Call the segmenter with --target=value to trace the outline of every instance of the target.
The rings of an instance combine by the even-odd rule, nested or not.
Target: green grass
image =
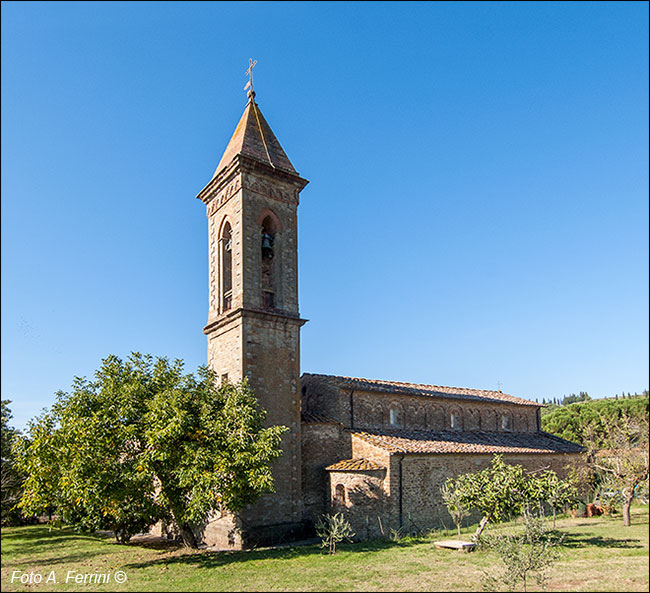
[[[80,535],[70,531],[37,526],[2,529],[2,571],[1,582],[3,591],[55,591],[67,590],[98,591],[482,591],[482,570],[501,562],[493,554],[485,551],[466,553],[435,549],[432,542],[442,537],[440,533],[425,538],[407,539],[396,542],[376,541],[342,545],[336,556],[328,556],[316,545],[243,552],[193,552],[168,542],[136,541],[126,546],[117,544],[109,537]],[[561,558],[550,571],[549,591],[648,591],[648,507],[633,507],[633,526],[625,528],[620,517],[566,518],[558,520],[557,529],[566,534]],[[64,584],[69,569],[81,574],[111,572],[111,581],[107,584]],[[39,584],[10,583],[13,570],[42,574],[43,582]],[[114,583],[114,577],[117,570],[125,571],[128,579],[124,584]],[[45,580],[53,570],[58,582],[46,584]]]

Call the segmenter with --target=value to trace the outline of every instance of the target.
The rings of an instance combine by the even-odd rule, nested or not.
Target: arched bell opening
[[[261,278],[262,304],[264,308],[274,309],[276,305],[276,268],[275,259],[277,247],[278,230],[276,222],[272,216],[268,215],[263,220],[261,226]]]

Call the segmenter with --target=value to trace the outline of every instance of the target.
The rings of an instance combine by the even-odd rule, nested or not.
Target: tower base
[[[204,545],[221,549],[240,550],[279,545],[312,537],[315,535],[313,524],[307,521],[248,527],[242,526],[241,521],[236,515],[229,515],[207,522],[203,528],[197,530],[197,536]]]

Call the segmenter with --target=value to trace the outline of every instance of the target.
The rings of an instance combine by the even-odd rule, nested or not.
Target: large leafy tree
[[[281,455],[280,444],[281,437],[286,428],[281,426],[263,427],[264,412],[259,409],[254,394],[246,381],[238,385],[226,383],[216,390],[214,373],[205,367],[200,368],[196,380],[192,375],[182,376],[180,366],[166,368],[163,381],[151,402],[145,423],[145,440],[147,444],[147,464],[160,485],[160,502],[172,516],[186,544],[194,547],[196,543],[191,526],[202,522],[210,512],[236,511],[256,501],[262,494],[273,491],[273,481],[269,464]],[[158,361],[162,368],[166,366],[164,362]]]
[[[454,478],[449,478],[440,489],[442,499],[449,513],[456,524],[458,537],[460,540],[462,522],[463,518],[469,515],[470,511],[465,505],[466,499],[463,490],[459,485]]]
[[[57,392],[57,401],[49,412],[45,412],[30,425],[29,438],[20,451],[21,466],[27,476],[21,505],[26,513],[54,512],[65,522],[86,530],[111,529],[119,542],[127,542],[131,536],[155,522],[165,511],[154,498],[154,477],[144,462],[145,446],[142,423],[154,388],[148,357],[135,355],[125,363],[113,355],[104,360],[93,381],[76,377],[71,393]]]
[[[196,546],[192,525],[202,522],[210,511],[237,510],[273,488],[269,463],[278,456],[282,427],[262,428],[263,414],[246,384],[216,387],[214,374],[208,368],[199,368],[198,377],[183,372],[183,362],[134,353],[126,362],[112,355],[104,360],[93,381],[77,378],[70,393],[59,392],[55,406],[31,423],[29,439],[19,449],[20,466],[27,476],[21,505],[26,512],[35,513],[52,510],[68,523],[86,529],[112,529],[120,542],[127,542],[132,535],[163,518],[174,522],[187,545]]]
[[[633,397],[629,399],[614,399],[610,398],[579,402],[554,408],[549,412],[542,415],[542,429],[546,431],[582,445],[588,448],[593,443],[594,435],[606,436],[610,426],[622,419],[628,418],[636,420],[642,420],[648,416],[649,401],[647,395]]]
[[[630,525],[630,506],[639,489],[648,488],[648,417],[649,409],[648,394],[645,390],[643,395],[624,399],[605,399],[582,402],[559,408],[542,417],[542,427],[547,431],[581,444],[586,447],[590,464],[585,467],[608,493],[612,502],[620,498],[623,508],[623,520],[625,525]]]
[[[13,523],[19,520],[19,513],[15,511],[15,506],[19,499],[22,487],[23,477],[16,467],[13,449],[14,445],[21,437],[19,431],[10,425],[12,415],[9,405],[11,400],[1,400],[1,407],[1,516],[2,524]]]
[[[602,420],[605,429],[601,431],[591,431],[587,436],[587,442],[589,446],[589,456],[594,468],[604,476],[611,486],[619,489],[621,493],[623,522],[625,526],[631,525],[630,507],[639,487],[647,485],[649,477],[649,440],[648,433],[649,425],[647,413],[644,417],[634,417],[622,414],[617,420],[609,419]]]

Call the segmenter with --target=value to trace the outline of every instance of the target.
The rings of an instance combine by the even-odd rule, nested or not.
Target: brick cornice
[[[237,308],[222,314],[218,318],[213,321],[208,323],[203,329],[203,333],[208,335],[224,327],[242,319],[258,319],[272,322],[283,325],[290,324],[300,327],[305,324],[308,320],[300,318],[299,316],[289,314],[285,312],[277,311],[261,310],[249,308]]]
[[[235,156],[228,166],[223,169],[209,181],[207,185],[199,192],[196,197],[208,205],[218,193],[231,183],[235,175],[242,174],[253,173],[262,174],[267,177],[282,181],[295,187],[294,201],[298,204],[298,194],[309,182],[297,174],[273,167],[249,157],[240,154]],[[289,201],[288,199],[280,197],[274,197],[283,201]],[[248,185],[244,179],[243,186]],[[234,192],[228,194],[229,198]]]

